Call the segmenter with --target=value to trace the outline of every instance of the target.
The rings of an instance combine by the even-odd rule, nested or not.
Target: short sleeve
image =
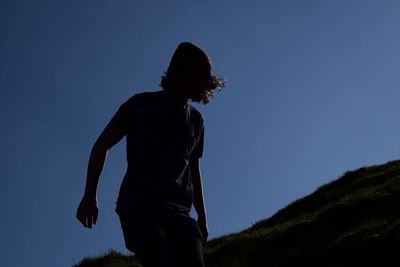
[[[201,158],[203,154],[204,138],[204,127],[202,124],[197,141],[197,143],[193,151],[192,152],[191,157],[194,158]]]
[[[110,124],[126,133],[127,133],[128,129],[128,121],[132,121],[135,111],[137,104],[137,96],[135,95],[129,99],[121,105],[120,106],[115,114],[114,114],[109,123]]]
[[[118,109],[116,113],[114,114],[109,123],[111,125],[125,132],[126,130],[126,124],[127,118],[126,120],[127,114],[126,109],[123,103]]]

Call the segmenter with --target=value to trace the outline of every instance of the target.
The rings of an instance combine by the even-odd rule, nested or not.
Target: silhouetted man
[[[204,266],[202,247],[208,236],[207,220],[203,196],[202,182],[199,161],[203,151],[204,129],[202,116],[195,108],[187,103],[190,100],[207,104],[212,96],[214,90],[224,88],[224,82],[221,78],[211,75],[211,63],[207,54],[194,44],[185,42],[180,44],[174,53],[167,71],[161,81],[161,91],[136,94],[121,105],[93,146],[89,161],[85,192],[77,211],[77,218],[85,227],[92,228],[92,224],[96,224],[98,212],[97,195],[98,181],[105,162],[107,151],[126,135],[126,142],[128,165],[118,196],[116,211],[119,216],[124,236],[126,247],[135,254],[144,267],[174,266],[189,267]],[[193,204],[198,215],[197,221],[188,215]]]

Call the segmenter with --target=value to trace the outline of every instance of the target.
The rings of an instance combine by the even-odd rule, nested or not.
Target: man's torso
[[[141,207],[152,206],[160,204],[175,208],[190,209],[193,199],[193,192],[189,164],[191,157],[201,157],[203,142],[203,121],[200,113],[193,107],[180,108],[170,101],[164,91],[144,93],[134,96],[122,105],[113,119],[119,127],[123,127],[126,133],[128,168],[121,186],[118,201],[118,206]]]

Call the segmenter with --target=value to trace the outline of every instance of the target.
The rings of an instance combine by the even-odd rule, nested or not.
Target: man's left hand
[[[204,219],[198,219],[198,221],[197,221],[201,232],[203,237],[203,243],[205,244],[207,242],[208,236],[209,234],[207,221]]]

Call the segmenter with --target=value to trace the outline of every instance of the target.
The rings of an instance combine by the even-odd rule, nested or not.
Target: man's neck
[[[187,105],[188,99],[188,97],[184,96],[181,95],[173,91],[166,91],[165,90],[166,94],[172,103],[180,108],[186,108],[188,104]]]

